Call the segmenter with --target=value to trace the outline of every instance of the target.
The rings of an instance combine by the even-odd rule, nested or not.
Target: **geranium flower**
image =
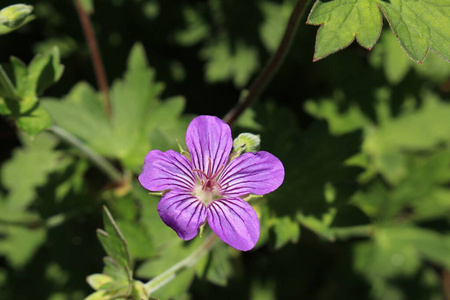
[[[214,116],[198,116],[189,124],[186,134],[186,142],[190,155],[190,159],[174,150],[163,152],[154,149],[147,154],[142,172],[139,177],[140,183],[147,189],[151,191],[166,191],[158,204],[158,212],[163,222],[174,230],[181,239],[188,240],[194,238],[198,233],[198,228],[207,222],[213,231],[219,236],[222,241],[239,250],[246,251],[252,249],[258,241],[260,230],[257,214],[254,210],[242,197],[251,194],[262,195],[272,192],[280,186],[284,178],[284,168],[280,160],[268,152],[263,151],[245,153],[229,161],[229,158],[233,143],[230,127],[226,123]]]

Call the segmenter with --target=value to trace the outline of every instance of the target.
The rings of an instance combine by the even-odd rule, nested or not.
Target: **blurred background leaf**
[[[53,122],[70,132],[108,160],[123,176],[123,182],[113,184],[84,154],[46,132],[41,132],[32,139],[19,133],[11,118],[0,117],[1,146],[0,223],[0,299],[83,299],[94,292],[86,282],[86,276],[102,272],[104,252],[94,233],[102,224],[102,204],[108,206],[128,244],[135,279],[147,281],[193,251],[203,238],[184,243],[160,219],[157,209],[158,198],[150,195],[136,182],[145,154],[152,149],[177,149],[176,139],[183,143],[186,127],[194,114],[224,115],[237,101],[245,88],[275,50],[295,1],[281,0],[222,1],[218,0],[172,2],[156,0],[104,1],[84,2],[94,24],[109,80],[113,111],[111,120],[105,115],[96,85],[88,51],[73,4],[65,1],[41,0],[31,2],[37,18],[31,23],[1,37],[0,60],[4,69],[17,91],[33,99],[26,105],[43,104],[32,112],[49,111]],[[370,52],[356,45],[312,64],[317,27],[304,25],[304,19],[286,60],[259,102],[245,112],[233,127],[233,137],[245,131],[261,135],[261,149],[280,157],[286,169],[286,179],[280,189],[262,198],[250,200],[261,221],[261,238],[252,252],[240,253],[220,243],[193,268],[188,269],[154,295],[162,299],[442,299],[449,284],[448,243],[450,198],[449,105],[449,65],[441,57],[430,52],[421,66],[408,58],[389,29],[385,28],[378,43]],[[358,34],[359,42],[370,49],[377,40],[379,17],[371,24],[359,24],[352,15],[344,26],[349,32],[358,27],[372,31]],[[109,283],[97,275],[90,283],[98,288]],[[373,2],[354,3],[365,11],[373,9]],[[341,20],[337,14],[344,6],[325,13]],[[339,0],[321,3],[323,7],[337,6]],[[345,46],[352,41],[354,35],[341,32],[346,39]],[[65,66],[63,79],[55,84],[62,71],[62,62]],[[139,284],[135,280],[132,293],[137,293]],[[49,118],[40,129],[52,124]],[[28,67],[21,61],[32,61]],[[5,6],[15,2],[4,0]]]

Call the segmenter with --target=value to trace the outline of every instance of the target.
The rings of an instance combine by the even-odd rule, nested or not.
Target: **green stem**
[[[374,229],[373,225],[358,225],[360,226],[342,227],[335,227],[331,229],[333,234],[337,240],[345,240],[350,238],[359,237],[370,237],[373,233]]]
[[[305,216],[301,214],[300,213],[297,217],[297,222],[298,220],[299,224],[308,229],[317,235],[327,240],[327,241],[334,242],[335,238],[330,230],[322,224],[318,221],[313,223]]]
[[[302,19],[306,11],[305,7],[309,7],[311,0],[297,0],[285,30],[284,34],[276,52],[273,54],[265,66],[263,70],[255,80],[250,87],[248,93],[245,93],[245,95],[232,110],[225,115],[223,119],[226,123],[231,124],[236,120],[254,100],[258,98],[268,85],[273,77],[276,73],[283,62],[295,36],[300,20]]]
[[[0,65],[0,85],[5,94],[4,96],[12,99],[19,100],[19,97],[17,96],[17,92],[14,86],[4,70]]]
[[[50,131],[63,140],[78,149],[82,152],[101,170],[114,182],[118,183],[123,180],[123,176],[108,160],[101,156],[80,140],[69,132],[60,127],[54,124],[50,129]]]
[[[43,228],[50,229],[59,226],[68,220],[78,215],[79,215],[80,211],[75,211],[57,214],[52,216],[45,220],[39,219],[28,221],[12,221],[8,220],[0,219],[0,225],[13,226],[24,227],[30,229]]]
[[[218,237],[214,234],[210,234],[203,243],[203,244],[187,257],[180,261],[164,272],[151,280],[145,284],[145,287],[148,295],[151,295],[152,293],[168,283],[175,278],[178,273],[186,269],[195,265],[203,256],[207,254],[214,244]]]

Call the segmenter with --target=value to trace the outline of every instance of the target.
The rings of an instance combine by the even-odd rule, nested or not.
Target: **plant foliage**
[[[157,208],[159,195],[149,195],[137,180],[148,151],[185,148],[184,135],[192,116],[203,114],[222,116],[250,94],[246,89],[277,49],[297,0],[204,1],[172,1],[155,0],[79,1],[93,24],[105,66],[109,89],[98,92],[89,51],[72,1],[30,0],[28,4],[0,10],[0,133],[0,299],[100,300],[121,299],[371,299],[375,300],[442,299],[449,296],[447,288],[450,275],[450,85],[450,7],[447,0],[353,0],[307,1],[288,54],[267,89],[231,126],[234,138],[243,132],[260,136],[260,150],[271,152],[283,162],[286,173],[283,185],[272,194],[247,199],[258,214],[262,232],[254,250],[242,253],[211,237],[208,226],[197,238],[186,242],[160,220]],[[356,46],[332,55],[355,41],[370,52]],[[0,9],[19,3],[7,0]],[[385,19],[392,30],[382,28]]]

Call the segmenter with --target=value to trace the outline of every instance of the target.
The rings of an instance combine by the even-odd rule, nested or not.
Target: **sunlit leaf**
[[[330,54],[347,47],[355,38],[361,46],[371,49],[377,41],[380,34],[382,25],[381,10],[384,14],[405,52],[416,62],[421,63],[430,49],[441,55],[445,60],[450,60],[450,43],[447,37],[450,36],[450,20],[449,16],[450,8],[445,0],[410,1],[406,0],[383,1],[359,0],[341,0],[325,1],[317,0],[308,17],[308,23],[314,25],[321,25],[317,35],[314,60],[318,60]]]
[[[112,158],[119,158],[129,168],[139,170],[142,164],[146,153],[151,149],[153,140],[159,143],[166,140],[165,145],[176,145],[175,140],[183,138],[189,119],[180,116],[184,108],[184,99],[179,97],[160,102],[159,97],[163,89],[163,84],[155,81],[155,73],[153,69],[149,68],[143,47],[137,43],[129,55],[128,68],[123,80],[117,80],[113,83],[110,95],[111,99],[112,113],[111,120],[105,113],[101,96],[86,83],[78,83],[62,101],[54,99],[45,99],[42,104],[50,113],[57,124],[82,139],[99,153]],[[156,135],[158,139],[152,139]]]
[[[14,75],[15,89],[15,93],[14,97],[0,90],[0,113],[4,114],[17,119],[17,125],[32,136],[51,126],[52,121],[49,115],[39,104],[38,96],[42,94],[42,92],[61,78],[64,68],[60,63],[59,49],[54,48],[43,54],[36,55],[27,67],[23,62],[16,58],[11,58],[11,65]]]
[[[104,207],[104,221],[105,231],[98,229],[97,232],[98,239],[99,239],[108,256],[104,258],[105,267],[103,273],[113,279],[112,280],[101,285],[100,289],[105,289],[110,296],[109,300],[115,297],[121,296],[125,297],[131,294],[132,290],[132,265],[127,243],[124,238],[112,216],[106,207]]]
[[[382,24],[382,19],[376,2],[371,0],[344,0],[322,1],[318,0],[315,4],[311,11],[307,23],[314,25],[322,25],[318,31],[316,41],[316,47],[314,56],[314,60],[318,60],[344,48],[351,44],[355,39],[363,47],[370,49],[374,46],[380,36]]]
[[[447,60],[450,60],[450,24],[450,7],[446,0],[434,0],[418,1],[396,0],[390,1],[378,1],[380,6],[389,22],[392,29],[402,46],[411,58],[417,62],[421,63],[430,49],[439,54]]]

